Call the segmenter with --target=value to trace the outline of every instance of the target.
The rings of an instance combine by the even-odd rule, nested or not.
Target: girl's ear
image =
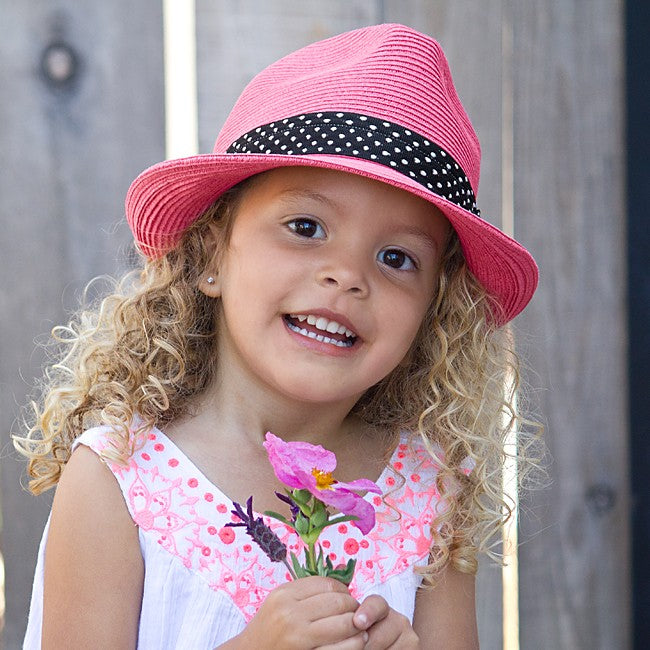
[[[220,262],[223,251],[222,248],[222,240],[223,234],[216,224],[213,223],[209,225],[205,235],[205,245],[209,255],[209,261],[203,273],[200,278],[198,286],[199,290],[209,297],[216,298],[220,297],[221,293],[220,268]]]

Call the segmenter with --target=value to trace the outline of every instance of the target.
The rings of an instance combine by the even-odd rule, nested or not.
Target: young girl
[[[536,287],[537,267],[525,249],[480,218],[475,202],[480,160],[479,144],[455,91],[443,52],[434,40],[402,25],[377,25],[309,45],[272,65],[250,82],[223,127],[212,154],[164,162],[143,172],[128,190],[127,217],[144,260],[143,270],[127,276],[99,305],[56,332],[64,354],[48,374],[49,384],[32,429],[16,443],[28,459],[35,494],[57,485],[51,516],[40,549],[25,647],[198,648],[477,648],[473,580],[479,550],[486,550],[502,523],[501,469],[504,437],[515,422],[516,363],[503,326],[526,306]],[[365,536],[352,524],[325,529],[320,542],[335,564],[356,557],[358,566],[349,589],[331,578],[313,577],[288,581],[284,565],[270,561],[233,522],[233,502],[244,503],[251,494],[257,512],[278,508],[274,492],[281,489],[262,445],[267,430],[284,439],[320,444],[337,454],[339,482],[365,477],[378,482],[385,496],[365,495],[375,505],[377,525]],[[281,522],[271,527],[297,548]]]

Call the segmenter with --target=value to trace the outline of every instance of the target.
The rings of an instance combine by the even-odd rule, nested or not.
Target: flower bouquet
[[[245,527],[246,531],[272,561],[283,562],[293,579],[314,575],[331,577],[349,585],[354,573],[356,559],[350,559],[346,565],[334,567],[329,556],[325,556],[318,540],[321,533],[326,527],[349,521],[366,535],[375,525],[375,508],[357,492],[372,492],[381,494],[380,488],[371,480],[359,479],[346,483],[333,479],[333,472],[336,467],[336,455],[320,446],[302,442],[286,442],[269,432],[264,445],[277,478],[288,487],[285,494],[276,492],[277,497],[289,506],[291,514],[288,518],[274,511],[265,511],[265,515],[277,519],[296,532],[305,545],[303,562],[292,552],[288,562],[286,546],[264,522],[262,518],[254,515],[251,496],[247,501],[246,512],[239,503],[234,503],[233,513],[241,520],[227,525]],[[328,508],[337,509],[340,514],[334,516]]]

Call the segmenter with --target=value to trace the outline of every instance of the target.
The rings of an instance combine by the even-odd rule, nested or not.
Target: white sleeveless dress
[[[179,648],[213,649],[238,634],[255,614],[269,592],[289,579],[285,565],[271,562],[240,527],[226,527],[226,523],[239,520],[231,514],[233,503],[219,488],[212,484],[165,434],[153,428],[144,446],[131,457],[128,467],[107,463],[119,484],[132,519],[138,527],[140,545],[145,566],[144,589],[139,625],[138,648],[156,650]],[[435,486],[436,466],[425,450],[416,443],[407,444],[404,437],[377,482],[386,498],[370,494],[366,496],[376,507],[376,526],[365,536],[349,522],[324,529],[319,541],[335,565],[357,557],[356,571],[349,591],[360,601],[371,594],[380,594],[392,607],[412,620],[416,593],[423,579],[413,569],[426,563],[432,539],[430,524],[444,505]],[[44,553],[48,530],[46,525],[39,551],[24,649],[40,649],[42,616]],[[88,446],[101,456],[111,429],[99,427],[86,431],[74,443]],[[295,533],[281,522],[265,517],[265,521],[292,551],[299,553],[302,545]]]

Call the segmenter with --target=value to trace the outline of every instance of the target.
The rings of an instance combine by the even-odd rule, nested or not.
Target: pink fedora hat
[[[311,166],[341,170],[385,182],[426,199],[440,209],[458,233],[469,268],[500,305],[500,323],[514,318],[530,300],[537,286],[538,269],[531,255],[518,243],[481,218],[476,203],[480,164],[480,144],[455,90],[444,53],[436,41],[408,27],[395,24],[382,24],[345,33],[310,45],[284,57],[257,75],[247,86],[233,108],[216,141],[213,153],[162,162],[142,172],[130,186],[126,200],[126,216],[140,250],[149,257],[158,257],[177,243],[185,229],[226,190],[248,177],[281,166]]]

